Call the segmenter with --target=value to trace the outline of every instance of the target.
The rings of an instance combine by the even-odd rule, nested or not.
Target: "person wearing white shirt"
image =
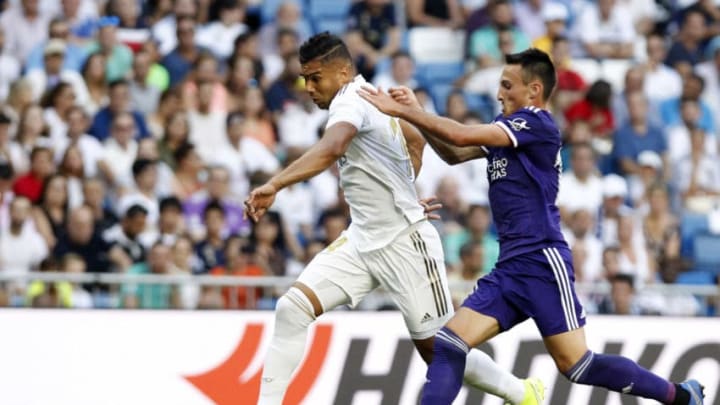
[[[227,144],[224,136],[226,113],[221,111],[213,111],[211,107],[214,86],[214,82],[202,82],[197,84],[197,108],[188,112],[188,117],[190,129],[189,138],[190,142],[197,146],[197,151],[205,163],[210,163],[214,161],[216,154]]]
[[[152,28],[152,36],[159,44],[159,51],[164,56],[171,52],[177,45],[176,27],[178,18],[189,17],[195,18],[198,11],[195,0],[175,0],[173,6],[173,12],[169,14],[154,24]]]
[[[683,207],[689,208],[695,211],[706,211],[712,207],[708,203],[712,198],[720,196],[720,164],[715,156],[708,155],[705,146],[706,134],[700,129],[694,129],[690,135],[690,152],[674,163],[673,182],[682,199]]]
[[[667,49],[664,37],[657,34],[652,34],[647,37],[646,51],[648,59],[645,64],[644,91],[650,102],[657,102],[680,97],[682,90],[682,80],[679,74],[673,69],[663,63],[667,55]]]
[[[701,106],[697,100],[689,98],[685,98],[680,100],[680,109],[681,123],[668,128],[667,132],[668,154],[669,159],[673,167],[682,159],[689,155],[691,151],[691,135],[694,130],[704,131],[698,125],[701,114]],[[718,153],[717,137],[711,133],[707,133],[704,139],[704,155],[711,157],[716,157]]]
[[[580,208],[570,214],[569,228],[563,229],[563,234],[568,244],[573,252],[573,262],[575,269],[576,282],[594,282],[599,281],[603,278],[602,263],[603,247],[602,243],[593,233],[595,213],[583,208]]]
[[[16,196],[10,204],[10,223],[7,231],[0,232],[0,272],[7,274],[21,275],[32,271],[48,254],[48,247],[43,238],[34,226],[25,226],[29,222],[32,207],[30,202],[26,197]],[[18,288],[22,288],[26,283],[22,281],[10,283]]]
[[[132,138],[135,131],[135,124],[132,114],[125,112],[121,112],[114,117],[111,127],[111,136],[104,142],[104,153],[106,162],[111,162],[110,167],[115,186],[126,187],[131,187],[132,183],[131,167],[137,156],[138,146],[137,142]]]
[[[390,71],[377,74],[373,80],[373,84],[377,87],[386,90],[392,87],[405,86],[412,89],[416,88],[418,84],[414,77],[415,73],[415,64],[410,54],[404,51],[397,51],[392,57]]]
[[[571,157],[571,170],[561,173],[557,203],[564,223],[569,224],[571,214],[581,209],[586,210],[592,214],[594,219],[597,219],[597,214],[603,201],[603,189],[602,180],[595,170],[596,162],[592,147],[587,144],[578,144],[572,146]]]
[[[44,41],[48,35],[48,28],[49,16],[43,13],[38,6],[38,0],[21,0],[20,4],[12,5],[0,15],[0,25],[4,29],[6,36],[6,43],[7,51],[21,62],[24,62],[34,46]]]
[[[705,83],[702,95],[702,100],[709,105],[716,117],[720,116],[720,37],[717,37],[708,44],[708,49],[711,50],[708,60],[695,66],[695,72],[704,79]]]
[[[9,93],[10,84],[20,76],[21,69],[21,65],[17,59],[12,55],[5,51],[5,34],[4,29],[0,24],[0,99],[5,100]]]
[[[528,0],[514,4],[514,16],[518,26],[529,38],[533,40],[542,36],[545,34],[545,28],[543,16],[543,11],[545,4],[545,0]]]
[[[224,146],[218,149],[213,156],[213,162],[226,167],[230,174],[231,182],[231,193],[237,197],[245,197],[249,190],[249,177],[256,172],[262,172],[270,174],[277,172],[280,167],[278,159],[260,142],[244,135],[243,131],[245,120],[242,113],[235,112],[228,115],[225,132],[227,137]]]
[[[53,39],[47,42],[44,52],[44,68],[30,71],[25,76],[31,85],[34,100],[38,101],[45,92],[54,87],[61,82],[67,82],[72,86],[75,93],[75,100],[76,104],[83,106],[88,102],[89,97],[87,87],[81,75],[73,70],[63,69],[64,56],[66,49],[66,45],[64,41],[57,39]]]
[[[217,57],[224,60],[228,59],[232,53],[235,38],[247,31],[248,27],[243,22],[246,13],[244,7],[239,1],[219,1],[219,20],[211,23],[200,29],[196,39],[198,44],[208,49]]]
[[[631,15],[623,8],[617,5],[614,0],[598,0],[596,4],[587,3],[575,24],[575,34],[583,48],[583,53],[590,57],[597,58],[631,58],[634,53],[634,43],[636,34]]]
[[[279,114],[278,121],[278,134],[281,145],[290,149],[294,149],[305,150],[313,145],[318,139],[320,130],[327,119],[327,112],[318,108],[312,102],[308,94],[304,90],[296,91],[297,102],[290,102],[285,104],[283,111]],[[297,129],[302,127],[302,131]]]
[[[68,147],[73,144],[79,148],[83,158],[83,173],[85,177],[95,177],[100,172],[107,174],[110,170],[105,157],[104,147],[98,139],[87,134],[86,131],[88,127],[88,117],[85,111],[79,106],[72,106],[67,114],[67,131],[66,136],[56,143],[55,155],[55,159],[58,163]]]

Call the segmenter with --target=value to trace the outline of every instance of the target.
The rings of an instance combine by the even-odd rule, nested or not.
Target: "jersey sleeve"
[[[345,122],[353,125],[356,129],[360,130],[365,122],[367,114],[366,103],[356,92],[356,88],[351,84],[345,86],[340,90],[332,102],[329,108],[329,115],[326,129],[339,122]]]
[[[551,141],[551,135],[547,131],[544,124],[537,114],[529,109],[525,108],[506,117],[502,115],[496,118],[494,124],[498,126],[505,132],[512,142],[513,146],[517,148],[532,144]]]

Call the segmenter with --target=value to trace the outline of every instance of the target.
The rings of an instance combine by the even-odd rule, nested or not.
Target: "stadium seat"
[[[624,87],[625,79],[625,75],[631,64],[630,60],[614,59],[606,59],[601,62],[600,65],[601,74],[602,78],[610,83],[614,92],[620,92]]]
[[[416,75],[423,86],[430,87],[437,84],[451,84],[464,73],[464,66],[462,62],[454,62],[450,63],[416,63]]]
[[[263,0],[260,5],[260,11],[261,21],[264,23],[274,21],[276,12],[280,5],[290,0]],[[304,8],[304,3],[299,0],[292,0],[298,5],[301,11],[301,13]]]
[[[716,273],[720,273],[720,235],[702,234],[696,234],[693,239],[693,259],[696,270],[702,270],[711,271]]]
[[[430,94],[432,97],[435,104],[435,108],[439,114],[445,114],[446,110],[446,101],[449,95],[453,90],[453,86],[450,84],[435,84],[429,87]]]
[[[707,233],[709,228],[707,215],[703,214],[686,213],[682,216],[680,225],[681,243],[681,254],[683,257],[690,258],[693,256],[693,240],[695,235],[700,234]]]
[[[469,110],[474,113],[480,116],[484,122],[489,122],[495,117],[495,109],[497,101],[488,95],[482,94],[476,94],[464,92],[465,99]]]
[[[308,14],[311,19],[316,22],[321,19],[340,19],[344,21],[346,19],[348,11],[352,2],[349,0],[308,0]]]
[[[315,33],[319,33],[327,31],[333,34],[340,35],[344,34],[346,30],[347,24],[346,19],[342,18],[320,18],[314,20]]]
[[[676,284],[695,285],[711,285],[715,283],[715,276],[712,272],[699,270],[695,270],[693,271],[687,271],[679,274],[676,281]]]
[[[600,64],[596,60],[592,59],[572,59],[572,69],[580,75],[585,81],[589,85],[602,77]]]
[[[464,55],[464,51],[465,33],[461,31],[456,31],[445,28],[429,27],[416,27],[409,30],[409,52],[417,64],[432,63],[459,63],[463,61]]]

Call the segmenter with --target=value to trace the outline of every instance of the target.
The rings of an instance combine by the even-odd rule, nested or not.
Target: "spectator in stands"
[[[410,26],[421,26],[444,27],[452,29],[457,29],[462,27],[464,23],[462,8],[457,0],[409,0],[407,3],[407,12],[408,22]]]
[[[57,243],[67,225],[68,213],[69,208],[68,199],[68,185],[66,176],[58,174],[54,174],[47,177],[44,182],[41,196],[37,204],[33,209],[33,221],[37,230],[41,234],[45,241],[46,245],[52,249]]]
[[[481,267],[482,273],[487,273],[491,271],[499,254],[499,245],[494,234],[490,231],[491,219],[488,205],[476,204],[472,204],[468,209],[466,216],[466,229],[459,233],[454,235],[448,235],[445,239],[444,244],[446,255],[446,261],[450,266],[454,266],[458,264],[458,260],[462,259],[461,254],[461,247],[468,243],[476,244],[482,247],[483,262]]]
[[[285,0],[277,8],[274,20],[263,24],[260,28],[259,33],[259,46],[265,52],[279,54],[278,43],[278,39],[281,31],[285,30],[294,32],[297,38],[298,42],[302,43],[310,37],[311,31],[309,24],[302,17],[302,11],[299,4],[303,4],[295,0]]]
[[[203,161],[195,149],[194,145],[190,143],[184,143],[175,152],[174,157],[177,164],[172,186],[172,193],[180,199],[184,201],[198,191],[202,190],[203,184],[200,178],[200,174],[204,167]]]
[[[49,128],[49,134],[51,139],[55,145],[66,140],[68,127],[67,122],[67,113],[75,104],[76,96],[72,85],[66,82],[59,82],[58,84],[45,93],[40,101],[40,105],[44,110],[44,118]]]
[[[24,175],[17,178],[13,185],[13,191],[15,195],[27,197],[31,202],[35,203],[39,202],[42,192],[45,179],[56,171],[53,161],[53,155],[50,149],[42,147],[34,147],[30,155],[30,170]]]
[[[106,230],[116,224],[118,220],[114,212],[106,203],[106,187],[105,183],[102,179],[95,177],[89,177],[83,180],[83,190],[84,206],[90,209],[92,214],[95,228],[100,235]]]
[[[299,60],[299,56],[297,52],[292,52],[284,57],[284,70],[276,80],[269,87],[265,95],[267,109],[274,114],[276,118],[281,115],[288,105],[296,103],[299,91],[304,91],[304,80],[301,76],[301,66]]]
[[[651,253],[653,258],[658,264],[679,258],[680,251],[679,240],[679,219],[670,211],[670,192],[667,186],[661,183],[656,183],[646,188],[646,199],[648,203],[648,209],[643,219],[643,231],[648,248]],[[660,272],[664,272],[664,268],[660,265],[658,268]]]
[[[159,48],[160,52],[163,56],[169,54],[177,45],[177,37],[176,35],[178,22],[182,19],[187,18],[196,18],[199,12],[197,3],[193,0],[173,0],[172,12],[166,14],[152,26],[152,37],[156,39],[159,43]]]
[[[513,5],[513,10],[514,18],[520,30],[532,40],[534,40],[542,36],[546,32],[542,24],[548,20],[545,19],[546,13],[549,9],[558,4],[564,7],[564,5],[553,1],[535,0],[528,0]]]
[[[121,292],[122,298],[122,306],[126,308],[159,309],[167,309],[171,308],[172,298],[172,286],[168,284],[129,283],[122,286]],[[171,248],[160,243],[156,243],[151,248],[148,254],[147,260],[134,264],[127,272],[128,275],[142,275],[146,274],[157,275],[167,275],[174,272],[170,249]]]
[[[157,241],[165,244],[171,246],[181,239],[185,231],[182,212],[182,205],[180,201],[177,197],[171,196],[160,199],[159,206],[159,211],[158,232]]]
[[[4,104],[0,108],[4,114],[8,116],[11,120],[10,133],[16,136],[18,122],[23,111],[33,103],[32,86],[26,78],[20,78],[11,84],[8,96]]]
[[[214,202],[219,204],[223,207],[225,217],[223,235],[229,235],[236,234],[244,236],[249,235],[251,225],[249,221],[243,218],[243,207],[238,201],[240,200],[232,198],[229,193],[230,181],[230,176],[228,170],[222,166],[212,166],[208,168],[208,178],[205,189],[197,193],[184,202],[183,209],[187,230],[193,235],[202,235],[204,232],[204,221],[205,208],[210,204]]]
[[[30,202],[26,197],[16,196],[9,204],[9,222],[8,227],[0,232],[0,273],[4,274],[21,275],[33,271],[36,267],[48,254],[48,246],[42,236],[32,224],[31,211],[32,207]],[[21,294],[27,284],[23,281],[19,280],[11,283],[11,288],[15,294]]]
[[[589,143],[580,143],[571,145],[571,169],[564,172],[560,178],[560,184],[557,202],[563,224],[570,224],[571,214],[579,210],[585,210],[592,214],[592,219],[596,220],[603,200],[602,181],[597,169],[595,153]]]
[[[618,258],[620,273],[633,275],[639,284],[642,285],[655,282],[657,269],[654,258],[647,248],[644,236],[634,215],[620,215],[617,224],[617,239],[620,250]]]
[[[569,107],[564,114],[567,125],[571,127],[576,121],[587,122],[592,136],[592,144],[597,153],[602,156],[609,155],[612,149],[612,135],[615,128],[615,122],[610,104],[612,93],[611,85],[607,81],[599,80],[592,84],[586,93],[584,99],[577,102]]]
[[[119,223],[103,232],[102,236],[105,242],[109,245],[121,248],[134,264],[140,263],[145,260],[146,254],[146,249],[140,241],[140,234],[146,229],[147,223],[148,210],[143,205],[136,203],[128,202],[128,206],[120,207],[120,215],[121,219]]]
[[[328,246],[338,239],[349,224],[349,216],[341,208],[334,207],[324,211],[320,217],[321,230],[321,240],[324,245]]]
[[[15,136],[15,141],[24,151],[26,156],[36,147],[45,147],[49,149],[54,149],[55,147],[49,136],[49,129],[44,119],[42,108],[36,104],[31,104],[22,111]],[[23,173],[27,170],[27,161],[25,161],[22,168],[18,167],[18,172]]]
[[[82,68],[81,73],[88,90],[88,99],[85,106],[86,111],[90,114],[94,115],[99,110],[107,105],[109,100],[108,92],[109,94],[108,84],[106,80],[106,59],[102,53],[96,52],[88,56]]]
[[[713,116],[720,116],[720,36],[710,42],[707,47],[706,53],[708,60],[695,66],[695,72],[704,79],[705,84],[702,98],[713,111]]]
[[[693,66],[697,65],[702,59],[702,42],[705,37],[707,28],[703,14],[695,10],[690,10],[684,15],[680,31],[676,39],[671,46],[665,61],[666,64],[677,71],[684,78],[692,72]]]
[[[467,105],[464,94],[459,90],[454,90],[447,96],[446,103],[445,114],[447,117],[456,121],[463,122],[466,118],[470,112]]]
[[[131,69],[133,56],[130,48],[118,41],[117,34],[117,27],[119,23],[118,17],[112,16],[100,18],[98,22],[97,40],[89,45],[87,49],[88,54],[99,52],[105,56],[106,60],[106,81],[111,82],[117,80],[124,79],[126,75]]]
[[[20,77],[21,69],[22,66],[19,60],[9,53],[5,51],[6,36],[2,25],[0,25],[0,99],[6,99],[8,96],[11,83]]]
[[[219,112],[225,114],[228,110],[228,93],[220,78],[219,68],[217,59],[210,54],[204,53],[198,57],[194,64],[192,72],[188,75],[182,88],[185,107],[190,110],[199,108],[198,88],[202,83],[207,83],[211,84],[210,100],[207,108],[213,112]]]
[[[244,24],[245,14],[245,3],[238,0],[221,0],[215,3],[217,4],[219,19],[208,24],[199,31],[197,37],[197,42],[203,47],[211,51],[213,55],[220,59],[225,60],[231,56],[233,49],[233,42],[235,38],[248,30],[248,26]]]
[[[179,236],[173,244],[164,244],[171,248],[171,253],[173,266],[171,268],[173,275],[178,275],[186,277],[192,277],[194,268],[198,267],[198,260],[193,251],[193,244],[191,239],[186,236]],[[198,303],[200,292],[200,286],[192,283],[185,283],[175,287],[172,292],[172,307],[174,308],[190,310],[198,308]]]
[[[86,264],[88,272],[93,273],[109,272],[115,270],[126,270],[132,265],[132,261],[121,247],[108,244],[96,231],[92,209],[84,205],[71,211],[69,217],[66,228],[63,233],[63,237],[58,238],[58,242],[53,250],[53,256],[62,257],[68,253],[75,253],[82,257]]]
[[[556,38],[564,37],[567,33],[567,21],[569,17],[569,13],[567,7],[562,3],[551,1],[543,4],[542,0],[534,0],[523,4],[528,4],[525,8],[530,9],[533,7],[540,12],[540,16],[544,24],[544,31],[537,32],[536,27],[541,26],[534,21],[529,25],[524,19],[516,18],[524,32],[533,38],[532,46],[551,55]],[[564,62],[560,60],[556,60],[556,66]],[[517,9],[516,16],[519,11]]]
[[[611,292],[610,297],[606,298],[599,306],[599,312],[602,314],[627,315],[641,315],[642,312],[635,299],[634,276],[625,274],[617,274],[610,279],[611,287]]]
[[[80,309],[89,309],[93,307],[93,303],[92,296],[78,283],[73,283],[67,282],[65,289],[67,289],[68,299],[70,307]],[[80,256],[70,253],[61,258],[60,268],[61,272],[68,274],[82,274],[86,272],[86,264]]]
[[[106,15],[117,16],[118,20],[117,37],[117,41],[127,46],[133,51],[139,50],[144,42],[150,37],[151,33],[145,18],[141,13],[140,3],[134,0],[110,0],[106,5],[107,11]]]
[[[108,106],[98,111],[93,120],[92,125],[88,131],[90,134],[103,141],[111,135],[111,125],[116,120],[119,115],[129,115],[133,121],[133,127],[130,133],[132,139],[144,138],[150,136],[144,117],[139,111],[133,109],[130,103],[130,89],[129,82],[125,80],[118,80],[110,83],[109,88],[109,102]]]
[[[62,0],[60,14],[69,25],[73,41],[82,42],[92,39],[97,28],[97,6],[87,7],[87,1],[83,5],[83,0]]]
[[[87,56],[86,52],[83,48],[72,41],[70,34],[70,27],[67,21],[62,18],[55,18],[50,21],[48,29],[48,36],[49,40],[58,39],[65,43],[66,45],[62,69],[79,72],[83,65]],[[43,68],[45,49],[48,42],[42,42],[33,48],[24,64],[25,71],[30,71]]]
[[[215,153],[221,148],[225,146],[224,131],[226,116],[226,112],[219,110],[213,111],[211,107],[213,99],[213,94],[215,83],[208,81],[198,83],[197,92],[197,107],[188,111],[188,119],[190,128],[189,137],[190,142],[198,146],[197,151],[205,162],[209,162],[213,161]],[[253,101],[261,104],[262,99]]]
[[[229,171],[231,184],[231,193],[237,197],[246,196],[249,190],[249,178],[256,172],[275,173],[280,167],[278,160],[264,145],[255,139],[246,136],[245,129],[245,116],[239,112],[233,112],[228,115],[226,123],[227,145],[215,151],[213,155],[213,161],[223,166]]]
[[[243,129],[245,136],[256,140],[263,144],[266,148],[272,152],[276,151],[277,143],[277,139],[274,127],[271,119],[271,115],[266,106],[263,93],[261,89],[256,87],[251,87],[246,91],[245,96],[243,112],[245,118]]]
[[[149,85],[156,88],[162,92],[169,88],[169,74],[166,68],[160,64],[162,57],[159,52],[157,42],[153,39],[149,39],[143,43],[141,50],[149,55],[150,61],[150,66],[146,80]]]
[[[255,246],[255,253],[253,261],[262,268],[265,273],[277,276],[285,275],[286,263],[290,255],[287,248],[288,244],[287,238],[295,237],[286,233],[281,216],[275,212],[267,212],[255,225],[252,230],[250,237],[251,244]]]
[[[149,129],[154,138],[160,140],[164,137],[167,132],[167,125],[171,116],[178,112],[182,112],[183,108],[181,92],[179,88],[173,88],[162,91],[155,109],[153,109],[153,112],[146,116],[146,120]],[[184,117],[185,121],[185,132],[189,131],[189,127],[187,123],[187,117]]]
[[[191,70],[193,65],[197,59],[205,50],[197,45],[195,41],[196,23],[194,17],[183,17],[178,19],[176,32],[177,38],[177,46],[162,59],[161,64],[168,70],[171,87],[182,82]]]
[[[650,150],[646,150],[639,153],[637,158],[638,172],[628,177],[629,196],[635,209],[639,214],[643,215],[647,213],[648,207],[647,192],[650,187],[657,183],[664,183],[664,171],[663,161],[660,155]]]
[[[120,112],[113,117],[112,124],[110,131],[110,137],[104,141],[104,156],[110,168],[111,179],[108,180],[115,186],[127,188],[131,186],[132,180],[131,167],[136,158],[138,149],[138,143],[133,136],[136,131],[135,123],[131,114],[127,112]]]
[[[131,106],[146,117],[155,111],[158,106],[161,91],[157,88],[148,84],[147,80],[150,68],[152,62],[148,53],[141,51],[134,55],[132,67],[132,78],[129,82],[129,87]]]
[[[631,15],[628,13],[613,0],[598,0],[597,4],[590,3],[586,5],[575,23],[576,30],[575,35],[583,49],[584,53],[593,58],[609,58],[630,59],[634,53],[634,45],[636,34]]]
[[[381,88],[386,90],[392,87],[403,86],[411,88],[415,88],[419,85],[415,79],[415,64],[410,54],[407,52],[401,50],[396,52],[392,55],[390,72],[381,72],[373,78],[373,83],[376,87]]]
[[[276,115],[276,119],[280,144],[286,149],[287,154],[295,154],[304,152],[317,142],[319,135],[324,127],[328,116],[327,111],[319,108],[312,100],[309,94],[305,90],[304,79],[296,80],[295,84],[291,90],[294,95],[294,102],[287,102],[282,112]],[[298,128],[303,128],[299,132]]]
[[[500,38],[502,32],[507,31],[510,34],[504,41],[511,41],[513,45],[512,52],[515,53],[521,51],[530,47],[531,42],[527,35],[515,26],[513,22],[512,6],[510,2],[506,0],[494,0],[490,5],[490,24],[472,32],[469,38],[469,53],[477,62],[480,67],[485,67],[499,65],[504,62],[502,59]]]
[[[648,58],[644,66],[644,91],[649,100],[654,104],[667,99],[680,97],[682,90],[682,80],[679,74],[673,69],[663,63],[666,58],[668,53],[664,36],[655,33],[648,35],[646,41],[646,50]]]
[[[669,178],[669,167],[667,163],[667,144],[664,132],[650,123],[647,115],[648,111],[648,102],[643,92],[634,92],[626,95],[629,117],[629,122],[618,128],[614,136],[613,149],[613,155],[618,165],[620,172],[626,175],[640,175],[640,167],[637,160],[640,153],[644,151],[653,151],[662,157],[663,167],[667,168],[664,178]]]
[[[26,153],[18,143],[11,140],[10,132],[11,120],[8,116],[0,112],[0,163],[10,166],[13,172],[19,171],[23,174],[28,165]]]
[[[706,133],[701,128],[695,128],[690,131],[690,152],[676,162],[673,171],[674,176],[673,183],[680,196],[683,208],[696,212],[709,212],[715,205],[714,199],[720,195],[720,166],[715,155],[710,155],[707,151]]]
[[[709,133],[715,133],[715,120],[711,108],[701,97],[705,88],[705,82],[702,76],[692,73],[683,78],[683,85],[681,95],[678,97],[665,100],[659,105],[660,114],[664,126],[666,127],[683,124],[682,113],[682,102],[687,99],[694,100],[699,104],[700,110],[700,115],[697,121],[696,125]]]
[[[77,145],[70,145],[65,151],[58,166],[58,174],[65,176],[68,184],[67,190],[68,196],[68,207],[74,208],[82,204],[83,197],[82,194],[82,181],[85,177],[84,172],[84,166],[82,153],[80,149]]]
[[[21,0],[19,5],[16,3],[4,11],[0,17],[0,23],[6,35],[5,43],[7,51],[19,61],[25,61],[33,48],[38,44],[42,43],[47,37],[48,33],[47,29],[49,17],[41,12],[38,0]]]
[[[140,205],[147,210],[147,230],[156,228],[159,217],[159,208],[157,196],[158,171],[157,164],[154,160],[139,157],[132,165],[132,171],[134,187],[130,188],[127,194],[123,195],[118,201],[118,206],[124,207],[136,204]]]
[[[88,91],[82,77],[78,72],[72,70],[64,69],[63,65],[66,49],[66,44],[62,40],[56,39],[52,39],[45,44],[44,55],[44,63],[42,67],[28,72],[25,76],[32,85],[33,97],[34,100],[40,100],[43,93],[50,90],[56,86],[61,82],[66,82],[73,86],[76,97],[76,103],[82,106],[88,101]]]
[[[451,298],[454,307],[458,308],[471,292],[476,281],[484,275],[484,254],[482,244],[471,242],[466,242],[460,249],[459,255],[460,257],[460,263],[457,269],[448,273],[447,280],[451,288]]]
[[[252,257],[255,252],[253,248],[246,239],[236,236],[231,236],[226,241],[224,251],[224,257],[225,265],[216,267],[211,270],[209,274],[220,276],[265,276],[267,275],[262,268],[252,262]],[[248,287],[226,287],[222,289],[224,308],[231,309],[256,309],[258,300],[263,297],[263,289],[258,287],[254,288]]]
[[[603,203],[601,207],[598,223],[598,236],[605,247],[610,246],[617,245],[618,224],[620,216],[632,216],[632,208],[625,203],[628,196],[628,187],[625,179],[617,174],[610,174],[603,177]]]
[[[222,205],[216,201],[210,201],[205,207],[203,213],[203,218],[205,225],[205,235],[195,246],[195,254],[200,260],[202,266],[198,270],[198,274],[205,274],[215,267],[225,265],[225,258],[223,252],[225,245],[225,239],[227,235],[223,232],[226,228],[226,220],[225,211]]]
[[[364,0],[353,4],[349,11],[346,38],[346,42],[354,57],[358,72],[369,80],[374,77],[376,65],[384,59],[388,58],[400,49],[401,36],[395,12],[394,4],[386,0]],[[412,3],[407,4],[410,8]]]
[[[162,139],[158,143],[158,148],[161,160],[173,170],[178,166],[174,156],[179,147],[189,142],[190,125],[188,120],[187,113],[179,109],[166,118],[164,132]]]
[[[84,177],[94,177],[101,173],[108,177],[110,170],[108,163],[105,159],[103,146],[96,138],[85,133],[89,125],[87,116],[84,110],[78,106],[73,106],[65,113],[67,124],[67,131],[63,139],[55,144],[55,154],[56,160],[65,153],[66,149],[72,145],[78,148],[82,156],[83,164],[83,168],[82,172]]]
[[[587,210],[586,208],[579,208],[569,214],[568,227],[563,233],[568,244],[572,250],[573,256],[573,266],[575,270],[575,278],[576,282],[594,282],[602,279],[602,257],[603,247],[602,243],[593,233],[595,222],[595,212]]]

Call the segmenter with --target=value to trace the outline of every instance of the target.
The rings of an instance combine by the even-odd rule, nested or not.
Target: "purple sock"
[[[466,363],[466,357],[469,350],[468,346],[456,335],[450,329],[442,328],[435,337],[434,343],[433,358],[426,375],[427,380],[424,386],[421,405],[451,405],[462,385],[464,371]]]
[[[573,382],[581,384],[603,387],[616,392],[653,399],[665,404],[671,404],[675,396],[675,388],[673,384],[643,368],[633,361],[621,356],[598,354],[589,351],[564,375]]]

